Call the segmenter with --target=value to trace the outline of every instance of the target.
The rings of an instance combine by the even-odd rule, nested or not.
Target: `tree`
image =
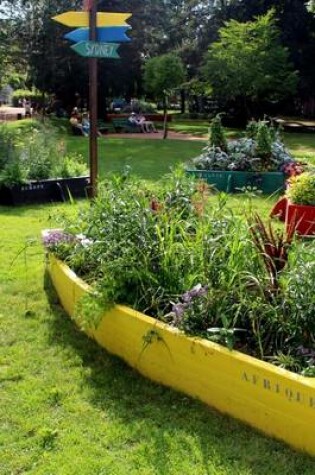
[[[315,0],[308,0],[310,1],[306,2],[307,7],[310,12],[315,12]]]
[[[148,60],[145,64],[144,75],[145,89],[157,99],[162,98],[163,102],[164,116],[164,138],[167,138],[167,97],[171,91],[180,86],[185,79],[185,68],[180,58],[175,53],[169,53]]]
[[[213,20],[218,24],[220,19],[227,20],[233,19],[242,22],[251,21],[260,15],[264,15],[273,7],[277,21],[277,25],[281,33],[281,43],[288,48],[289,58],[293,65],[295,70],[299,71],[299,79],[296,97],[297,101],[288,100],[283,106],[287,107],[291,110],[294,103],[303,103],[303,109],[310,115],[314,115],[315,107],[315,63],[309,59],[315,56],[315,39],[314,35],[315,27],[315,16],[311,14],[307,7],[310,9],[315,5],[315,0],[308,1],[300,0],[251,0],[250,2],[245,0],[238,1],[230,5],[222,7],[217,9]]]
[[[275,23],[274,13],[271,9],[266,15],[259,17],[254,21],[242,23],[230,19],[219,31],[219,40],[211,45],[205,59],[205,63],[202,69],[204,77],[211,85],[216,96],[222,100],[238,100],[242,105],[247,116],[251,113],[250,106],[263,100],[280,100],[295,93],[297,84],[297,72],[293,70],[288,58],[288,50],[280,44],[280,33]]]

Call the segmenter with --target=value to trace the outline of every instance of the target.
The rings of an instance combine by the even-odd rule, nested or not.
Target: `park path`
[[[163,132],[159,131],[158,133],[110,133],[103,136],[109,138],[121,138],[140,139],[159,140],[163,140]],[[196,141],[207,140],[207,137],[203,136],[198,136],[171,131],[169,131],[167,138],[173,140],[179,140]]]
[[[121,138],[140,139],[159,140],[163,140],[163,132],[159,131],[158,133],[111,133],[104,135],[104,137],[111,138]],[[22,117],[24,117],[24,108],[13,107],[5,106],[0,107],[0,120],[12,120],[16,118],[18,114],[22,114]],[[207,137],[203,136],[198,136],[176,132],[170,130],[168,133],[168,139],[177,140],[183,140],[194,141],[207,140]]]

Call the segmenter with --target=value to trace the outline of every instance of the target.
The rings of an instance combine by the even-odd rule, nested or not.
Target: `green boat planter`
[[[187,174],[206,181],[209,184],[214,186],[219,191],[230,193],[240,192],[243,187],[254,187],[260,190],[265,194],[271,194],[283,191],[285,186],[285,175],[281,172],[264,172],[260,173],[256,172],[205,170],[186,170]]]
[[[180,391],[200,400],[222,412],[230,415],[273,437],[280,439],[294,447],[315,456],[315,379],[304,377],[290,372],[236,351],[232,351],[215,343],[199,338],[193,338],[170,326],[122,305],[117,305],[104,313],[97,328],[88,328],[84,331],[109,352],[120,357],[139,372],[152,380]],[[90,291],[90,287],[83,281],[66,265],[50,254],[47,260],[47,269],[62,306],[75,322],[80,323],[80,316],[76,311],[78,301]]]

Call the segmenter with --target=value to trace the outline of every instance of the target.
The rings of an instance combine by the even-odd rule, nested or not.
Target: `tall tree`
[[[223,100],[239,100],[247,114],[252,113],[250,106],[264,99],[278,100],[295,93],[297,81],[297,74],[289,63],[287,49],[280,44],[280,33],[275,24],[274,12],[270,11],[265,15],[260,17],[255,21],[242,23],[232,20],[219,30],[219,40],[211,45],[205,59],[205,64],[202,70],[204,77],[211,85],[216,96]]]
[[[181,85],[185,79],[185,71],[184,66],[180,58],[176,55],[172,53],[167,54],[155,57],[148,60],[145,65],[144,74],[145,86],[148,92],[152,94],[157,99],[162,98],[163,102],[164,116],[164,138],[167,138],[167,97],[170,93],[172,91]]]
[[[315,56],[315,39],[314,35],[315,27],[315,16],[309,12],[307,6],[311,9],[315,2],[311,0],[310,2],[299,0],[251,0],[250,2],[246,0],[240,0],[231,5],[225,7],[220,14],[225,16],[225,19],[235,19],[242,22],[252,20],[259,15],[263,15],[272,8],[274,8],[282,44],[288,48],[289,58],[292,62],[295,69],[299,71],[299,79],[297,91],[297,95],[302,101],[314,97],[315,83],[315,63],[309,59]],[[219,15],[218,9],[216,14]]]

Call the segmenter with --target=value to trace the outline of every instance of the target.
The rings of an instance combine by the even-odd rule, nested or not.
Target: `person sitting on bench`
[[[141,132],[145,132],[145,130],[143,124],[139,121],[137,116],[135,112],[132,112],[129,117],[128,119],[129,125],[136,128],[140,128],[141,130]]]
[[[82,114],[82,127],[83,133],[87,136],[89,135],[90,131],[90,123],[89,112],[86,112]],[[102,135],[99,129],[97,129],[97,134],[98,136],[102,136]]]
[[[133,112],[129,118],[130,123],[134,122],[142,129],[140,130],[144,133],[157,132],[153,122],[151,121],[146,120],[145,116],[140,113],[136,114]]]
[[[74,135],[79,135],[88,136],[88,133],[83,130],[83,127],[81,117],[77,110],[77,108],[74,108],[71,114],[70,120],[69,121]]]

